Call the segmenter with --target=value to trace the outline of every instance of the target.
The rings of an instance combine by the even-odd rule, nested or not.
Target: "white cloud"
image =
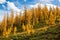
[[[14,3],[12,2],[7,2],[8,11],[9,10],[13,10],[19,12],[20,12],[20,9],[16,7]]]
[[[37,0],[38,2],[43,3],[51,3],[55,0]]]
[[[4,20],[3,19],[3,16],[0,16],[0,21]]]
[[[6,0],[0,0],[0,4],[2,4],[6,2]]]
[[[60,0],[59,1],[60,3]]]
[[[8,12],[4,10],[0,10],[0,21],[2,21],[4,17],[4,13],[6,13]]]
[[[53,7],[56,8],[58,6],[51,4],[40,4],[41,8],[42,8],[46,5],[49,11],[50,7],[53,8]],[[34,5],[30,5],[31,9],[32,7],[37,8],[39,4],[39,3],[38,3]]]

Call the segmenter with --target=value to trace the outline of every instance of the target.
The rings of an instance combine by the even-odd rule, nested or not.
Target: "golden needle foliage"
[[[37,8],[32,8],[27,10],[26,6],[24,6],[24,12],[23,13],[21,12],[19,13],[19,16],[17,12],[15,13],[17,15],[14,17],[14,11],[13,10],[11,11],[11,15],[9,16],[6,14],[4,15],[3,21],[0,24],[2,24],[2,25],[0,25],[1,27],[0,29],[1,29],[2,33],[3,36],[7,36],[8,37],[12,33],[15,35],[17,34],[17,32],[23,32],[24,30],[27,33],[27,35],[30,35],[32,33],[34,34],[35,31],[34,31],[35,25],[37,29],[37,26],[39,26],[40,27],[41,24],[43,24],[44,25],[45,22],[45,25],[49,24],[49,25],[53,25],[56,24],[57,21],[59,21],[58,23],[60,23],[60,9],[58,8],[58,6],[55,8],[53,7],[53,9],[50,7],[50,10],[49,11],[46,5],[44,6],[44,8],[41,8],[41,6],[39,4]],[[43,28],[46,29],[46,28]],[[6,16],[8,16],[6,17]],[[58,20],[56,21],[56,20]],[[38,25],[39,24],[39,25]],[[37,25],[37,26],[36,26]]]
[[[17,28],[15,27],[14,27],[14,34],[15,36],[17,32]]]

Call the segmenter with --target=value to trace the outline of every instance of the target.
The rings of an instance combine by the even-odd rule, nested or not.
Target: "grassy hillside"
[[[31,33],[28,37],[27,35],[26,32],[22,32],[22,33],[17,33],[17,35],[14,36],[14,35],[11,35],[8,38],[0,38],[0,40],[60,40],[60,25],[59,24],[58,25],[50,26],[49,27],[48,26],[46,27],[47,30],[41,29],[45,27],[39,28],[39,29],[35,29],[35,33],[34,34]],[[47,28],[48,27],[48,28]]]

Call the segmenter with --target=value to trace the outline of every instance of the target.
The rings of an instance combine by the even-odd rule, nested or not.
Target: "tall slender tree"
[[[7,23],[7,19],[6,21],[7,17],[6,18],[7,14],[5,12],[4,17],[3,22],[4,20],[3,25],[4,25],[3,32],[3,36],[6,36],[6,31]]]

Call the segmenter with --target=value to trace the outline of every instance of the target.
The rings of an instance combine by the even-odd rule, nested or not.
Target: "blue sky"
[[[57,6],[57,4],[60,8],[60,0],[0,0],[0,20],[2,20],[5,12],[7,12],[11,10],[12,9],[15,11],[21,12],[19,11],[23,10],[24,5],[26,4],[27,9],[31,8],[30,7],[30,5],[35,5],[40,2],[42,4],[49,4]]]

